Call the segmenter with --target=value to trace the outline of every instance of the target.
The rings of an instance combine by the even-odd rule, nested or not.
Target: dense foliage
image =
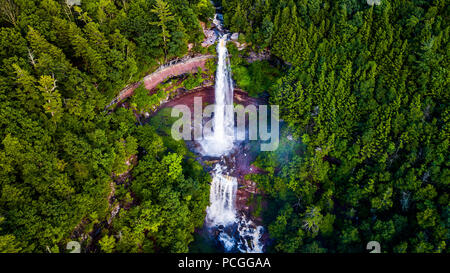
[[[267,47],[290,68],[276,83],[271,92],[271,103],[280,105],[281,117],[289,127],[283,138],[289,137],[303,144],[294,144],[284,139],[283,146],[276,153],[262,153],[255,164],[267,170],[267,174],[253,176],[272,201],[266,213],[273,250],[287,252],[364,252],[367,241],[379,241],[383,252],[446,252],[449,238],[449,102],[449,51],[449,2],[445,0],[423,1],[382,1],[380,6],[369,6],[365,0],[355,1],[232,0],[222,2],[225,12],[225,22],[231,31],[242,32],[253,49],[261,50]]]
[[[188,245],[193,239],[194,228],[202,226],[205,215],[205,209],[208,204],[210,176],[204,171],[202,166],[196,161],[194,155],[186,149],[183,141],[176,141],[171,137],[170,130],[174,118],[170,117],[171,109],[165,108],[146,125],[139,127],[136,132],[139,146],[143,149],[139,164],[134,168],[133,173],[134,178],[130,183],[126,183],[121,189],[127,198],[121,198],[124,207],[131,205],[126,190],[128,185],[140,204],[128,210],[122,210],[119,216],[113,223],[113,228],[110,233],[120,238],[114,248],[114,244],[110,245],[111,251],[124,252],[188,252]],[[103,250],[105,249],[101,240],[100,244]],[[104,238],[110,238],[107,234]]]
[[[122,108],[111,114],[105,113],[104,108],[114,95],[128,83],[141,77],[142,73],[158,65],[166,59],[184,55],[190,42],[196,47],[203,38],[199,21],[211,16],[214,10],[207,0],[176,0],[168,2],[149,0],[124,1],[102,0],[63,1],[51,0],[0,0],[0,217],[0,252],[52,252],[65,251],[66,243],[72,240],[83,241],[83,246],[97,252],[96,243],[98,239],[101,251],[186,251],[195,226],[201,225],[207,201],[207,178],[200,167],[188,159],[186,149],[166,141],[149,125],[138,127],[133,112]],[[123,205],[110,227],[109,222],[118,203]],[[136,155],[141,159],[133,171]],[[136,178],[130,183],[129,174]],[[116,185],[112,178],[122,182]]]
[[[369,241],[377,240],[385,252],[446,252],[449,239],[449,155],[449,4],[448,0],[382,0],[379,6],[369,6],[366,0],[221,0],[226,27],[233,32],[240,32],[239,41],[255,51],[270,50],[280,67],[273,69],[265,62],[246,63],[230,43],[235,83],[255,95],[269,89],[270,103],[279,104],[284,127],[278,151],[261,153],[255,163],[265,174],[252,176],[269,201],[262,213],[272,240],[269,251],[292,252],[362,252]],[[141,127],[134,115],[148,111],[170,92],[169,88],[156,90],[151,96],[141,85],[130,102],[130,110],[120,108],[109,114],[103,109],[120,89],[166,61],[186,54],[191,43],[193,52],[207,52],[200,46],[203,36],[200,21],[206,22],[215,12],[209,0],[0,0],[0,252],[66,252],[66,243],[73,240],[82,242],[83,250],[95,252],[187,252],[195,228],[202,225],[208,200],[209,177],[183,143],[174,141],[168,131],[172,120],[164,110]],[[199,73],[187,77],[182,86],[190,89],[204,80]],[[214,63],[208,63],[210,74]]]

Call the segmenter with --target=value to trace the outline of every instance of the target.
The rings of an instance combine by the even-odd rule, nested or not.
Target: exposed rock
[[[270,59],[270,52],[267,50],[257,53],[253,52],[253,51],[249,53],[249,57],[246,58],[249,63],[251,63],[257,61],[267,60]]]
[[[230,38],[232,41],[237,41],[239,37],[239,33],[233,33]]]
[[[240,51],[246,48],[247,44],[246,43],[242,43],[242,44],[236,41],[233,41],[234,45],[235,44],[239,51]]]
[[[120,205],[118,203],[113,209],[111,212],[111,215],[107,222],[108,222],[108,225],[110,225],[114,217],[116,216],[120,209]]]
[[[208,47],[214,44],[217,39],[217,35],[215,31],[210,29],[206,29],[208,30],[204,30],[205,40],[201,43],[202,47]]]
[[[379,5],[381,4],[381,0],[367,0],[367,4],[371,6],[375,5]]]
[[[82,5],[81,4],[81,0],[67,0],[65,1],[67,6],[71,7],[75,5],[78,6]]]

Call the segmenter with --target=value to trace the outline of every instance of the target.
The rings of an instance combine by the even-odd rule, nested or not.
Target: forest
[[[0,160],[0,252],[63,252],[68,241],[85,236],[82,246],[94,250],[125,252],[186,252],[195,227],[202,224],[208,199],[208,175],[189,156],[186,148],[149,125],[139,126],[131,109],[120,108],[112,114],[105,112],[104,107],[123,87],[168,59],[186,54],[188,41],[197,45],[203,38],[199,20],[209,17],[214,10],[207,0],[191,1],[171,1],[170,6],[161,1],[81,1],[81,5],[72,5],[70,1],[42,0],[1,0],[0,5],[1,22],[0,37],[0,101],[1,131]],[[94,234],[108,221],[112,208],[119,202],[131,209],[123,210],[108,230],[104,229],[101,234]],[[131,186],[129,178],[116,185],[112,180],[131,169],[134,180]],[[139,164],[133,169],[135,159],[139,153]],[[120,241],[113,238],[120,232]],[[112,200],[112,191],[117,198]]]
[[[364,252],[368,241],[380,241],[382,251],[390,253],[448,253],[450,214],[449,198],[450,68],[449,64],[450,10],[449,0],[382,0],[379,5],[371,5],[365,0],[216,0],[224,15],[224,25],[247,47],[241,52],[229,45],[236,86],[279,107],[282,127],[280,148],[272,152],[261,152],[253,163],[265,173],[248,175],[257,185],[268,203],[261,213],[270,238],[266,252],[337,253]],[[132,107],[106,111],[105,107],[124,87],[141,79],[167,61],[191,54],[211,53],[201,44],[204,39],[202,23],[209,22],[215,12],[213,4],[205,0],[0,0],[0,253],[32,252],[37,253],[67,252],[66,246],[69,241],[80,241],[84,252],[112,252],[179,253],[189,252],[195,231],[203,225],[208,204],[211,177],[183,141],[175,141],[170,135],[171,115],[163,110],[142,125],[136,116],[160,102],[163,96],[150,96],[143,87],[138,88],[130,102]],[[245,54],[269,51],[271,60],[246,64]],[[183,85],[189,90],[199,85],[201,78],[190,75]]]
[[[366,246],[360,242],[379,241],[383,251],[400,253],[409,252],[446,252],[449,239],[449,96],[449,30],[449,1],[382,1],[381,5],[370,6],[364,1],[297,1],[231,0],[222,2],[225,10],[225,22],[232,31],[242,32],[255,51],[270,47],[270,52],[285,63],[284,73],[269,90],[271,104],[280,105],[281,118],[287,126],[282,138],[291,137],[300,141],[293,144],[289,142],[275,152],[260,154],[255,164],[268,172],[253,177],[271,200],[269,208],[265,210],[269,233],[273,240],[272,251],[289,252],[363,252]]]

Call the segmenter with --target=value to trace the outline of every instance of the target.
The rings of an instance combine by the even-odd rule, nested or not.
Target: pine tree
[[[40,86],[39,87],[46,102],[43,106],[46,113],[50,113],[52,117],[55,121],[59,120],[60,116],[62,112],[62,105],[60,95],[57,89],[56,81],[57,80],[50,76],[41,76],[39,82]]]
[[[158,16],[159,20],[158,22],[151,22],[151,24],[154,24],[160,27],[161,27],[161,32],[160,34],[163,39],[163,45],[165,57],[165,62],[167,58],[168,44],[168,43],[171,36],[169,31],[168,28],[168,23],[174,20],[175,18],[170,11],[169,6],[167,3],[162,0],[156,0],[156,3],[151,11],[152,12],[154,13]]]

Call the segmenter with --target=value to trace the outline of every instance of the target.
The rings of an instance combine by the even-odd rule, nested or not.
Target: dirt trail
[[[135,89],[139,87],[143,83],[146,89],[151,90],[155,88],[159,84],[168,78],[180,75],[187,73],[194,73],[200,68],[205,69],[205,64],[208,59],[214,58],[214,55],[199,55],[201,56],[191,57],[177,61],[173,61],[163,65],[152,73],[144,77],[143,80],[129,85],[120,91],[117,97],[112,100],[105,108],[107,109],[113,105],[133,95]]]

